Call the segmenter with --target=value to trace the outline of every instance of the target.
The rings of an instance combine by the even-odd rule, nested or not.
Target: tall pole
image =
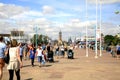
[[[98,0],[96,0],[96,32],[95,30],[96,34],[95,38],[96,36],[95,43],[95,58],[98,58],[97,47],[97,29],[98,25],[97,16],[97,12],[98,6],[97,8],[98,4]]]
[[[36,35],[35,36],[35,46],[37,49],[38,44],[37,46],[38,40],[37,42],[38,36],[38,29],[39,29],[36,25],[35,28],[32,29],[34,30]]]
[[[88,42],[88,38],[87,25],[88,16],[87,11],[87,0],[86,1],[86,57],[88,57],[88,47],[87,46]]]
[[[21,42],[20,37],[21,39],[21,35],[20,32],[21,34],[21,29],[18,29],[19,35],[19,44]],[[17,25],[20,26],[20,24]]]
[[[36,49],[37,47],[37,26],[35,27],[36,31]]]
[[[102,4],[101,0],[100,0],[99,4],[100,2],[100,55],[98,56],[102,56],[102,51],[101,44],[102,46],[102,41],[101,38],[102,40],[101,33],[102,21],[101,17],[102,13],[101,10],[102,12],[101,8],[102,10]]]
[[[18,29],[19,35],[19,44],[20,42],[20,29]]]

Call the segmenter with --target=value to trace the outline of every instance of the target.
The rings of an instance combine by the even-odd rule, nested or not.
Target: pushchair
[[[53,51],[49,51],[47,55],[48,61],[50,62],[54,62],[54,58],[53,55],[54,55]]]
[[[74,59],[74,54],[73,50],[69,49],[68,52],[67,57],[68,55],[68,59]]]

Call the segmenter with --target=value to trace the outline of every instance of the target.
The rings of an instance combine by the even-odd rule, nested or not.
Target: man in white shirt
[[[43,52],[41,45],[42,44],[38,44],[38,49],[37,47],[36,53],[38,58],[39,66],[40,68],[42,61],[42,50]]]

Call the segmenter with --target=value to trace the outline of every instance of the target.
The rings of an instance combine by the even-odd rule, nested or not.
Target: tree
[[[116,36],[118,35],[114,36],[110,35],[106,35],[104,38],[104,41],[107,46],[111,45],[115,45],[114,46],[120,43],[120,38],[118,37]]]
[[[43,36],[43,42],[44,44],[48,44],[48,36]]]
[[[117,11],[115,11],[115,14],[119,14],[120,13],[117,9]]]
[[[106,35],[104,38],[105,45],[106,43],[108,46],[111,45],[114,39],[114,36],[110,35]]]
[[[34,34],[32,38],[31,39],[32,44],[35,46],[36,45],[36,41],[38,45],[39,40],[38,42],[38,37],[39,35],[38,34]]]
[[[39,35],[38,39],[38,43],[43,43],[43,35],[41,35],[43,34]]]
[[[37,34],[37,36],[35,33],[31,39],[31,41],[34,45],[35,47],[36,43],[38,44],[40,43],[43,44],[41,43],[47,44],[48,42],[48,36],[47,36],[40,34],[41,35]],[[38,42],[36,42],[36,41],[37,41]]]

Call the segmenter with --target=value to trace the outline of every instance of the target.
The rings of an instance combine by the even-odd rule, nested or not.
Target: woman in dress
[[[18,46],[17,45],[17,41],[16,40],[12,40],[11,43],[11,47],[9,49],[9,54],[10,60],[8,65],[7,68],[9,72],[9,80],[13,80],[14,74],[14,70],[17,78],[16,80],[20,80],[20,68],[22,68],[22,62],[20,58],[20,50]]]

